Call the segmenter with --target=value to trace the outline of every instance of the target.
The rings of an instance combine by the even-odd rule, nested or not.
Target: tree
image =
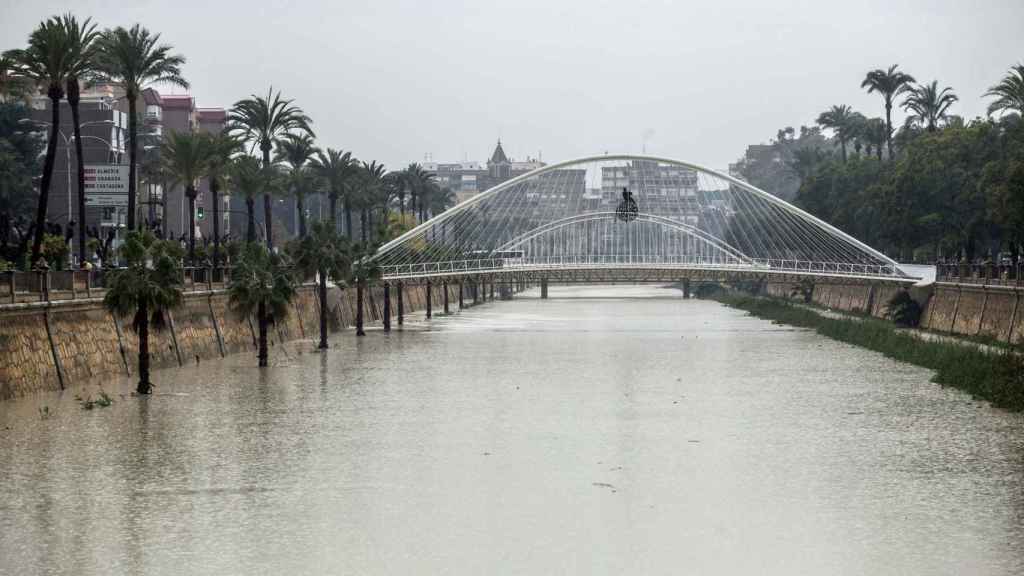
[[[374,238],[367,238],[367,231],[374,229],[371,222],[373,209],[377,206],[386,202],[386,195],[384,179],[386,170],[383,164],[373,161],[369,163],[363,162],[360,173],[360,193],[358,199],[360,211],[360,221],[361,243],[365,245]]]
[[[128,103],[129,172],[127,228],[133,231],[136,227],[136,221],[138,145],[138,116],[137,105],[143,89],[151,84],[168,84],[187,89],[190,85],[181,74],[181,67],[186,62],[183,56],[171,53],[172,45],[159,44],[160,34],[153,34],[136,23],[129,30],[122,27],[104,31],[99,40],[98,67],[99,73],[106,78],[121,83],[125,91],[125,97]]]
[[[1015,112],[1020,115],[1024,116],[1024,64],[1017,64],[1011,68],[999,83],[991,87],[985,92],[984,96],[996,98],[988,107],[988,115],[999,113],[1010,113]]]
[[[32,82],[20,73],[19,66],[9,53],[0,53],[0,104],[27,100],[33,90]]]
[[[456,196],[449,187],[440,187],[435,183],[431,185],[433,189],[429,196],[429,200],[428,209],[431,216],[437,216],[456,204]]]
[[[425,204],[426,197],[429,193],[428,186],[437,178],[434,174],[426,170],[419,163],[410,163],[404,171],[405,184],[412,195],[411,201],[414,215],[419,214],[420,221],[425,220],[426,213]],[[400,195],[404,206],[404,193]],[[402,213],[404,216],[404,209]]]
[[[50,100],[51,116],[50,127],[36,211],[32,249],[32,262],[37,261],[40,256],[45,228],[50,187],[54,168],[60,121],[60,101],[64,96],[64,85],[67,79],[69,42],[65,27],[59,18],[52,17],[40,24],[30,35],[27,48],[8,51],[3,55],[13,63],[18,75],[26,78],[46,94]]]
[[[888,140],[889,136],[889,132],[883,119],[877,118],[867,119],[863,127],[863,132],[867,145],[867,152],[869,157],[873,148],[876,152],[878,160],[882,159],[883,148]]]
[[[37,205],[34,178],[42,169],[40,158],[46,146],[44,139],[37,132],[24,130],[24,124],[30,121],[30,109],[21,103],[0,103],[0,258],[16,262],[26,253],[31,239],[33,212]]]
[[[157,240],[151,232],[131,231],[120,249],[127,263],[127,268],[114,271],[104,298],[104,305],[113,313],[123,317],[133,315],[132,325],[138,336],[138,362],[139,380],[136,391],[140,394],[150,394],[152,390],[149,366],[149,328],[151,324],[158,329],[164,325],[164,313],[182,303],[181,277],[175,263],[181,256],[181,247],[173,242]]]
[[[950,87],[946,87],[939,91],[937,87],[937,80],[929,84],[913,86],[906,91],[907,95],[902,106],[904,110],[912,114],[908,117],[908,122],[924,127],[928,132],[934,132],[939,124],[948,118],[947,111],[952,104],[958,101],[958,97],[953,92]]]
[[[348,241],[337,233],[329,223],[317,222],[312,225],[312,233],[293,243],[290,251],[296,267],[306,277],[316,274],[318,283],[320,338],[319,349],[328,349],[327,332],[327,280],[341,284],[350,276],[351,253]]]
[[[288,313],[289,305],[296,293],[296,284],[288,267],[288,262],[284,256],[270,252],[267,248],[258,243],[247,243],[235,263],[228,290],[230,307],[241,317],[247,317],[255,313],[259,327],[258,334],[258,365],[265,368],[268,364],[267,330],[271,317],[275,320],[284,318]]]
[[[868,93],[878,92],[883,98],[884,103],[887,134],[886,142],[889,159],[893,158],[892,140],[891,136],[893,132],[891,113],[893,102],[896,97],[908,90],[910,85],[916,80],[910,75],[897,70],[898,65],[894,64],[886,70],[876,69],[868,72],[861,85],[862,88],[867,88]]]
[[[269,169],[271,162],[270,151],[283,140],[286,134],[305,134],[312,136],[311,119],[289,99],[282,99],[280,92],[274,93],[271,86],[265,98],[254,95],[234,103],[228,118],[228,131],[238,135],[260,148],[264,168]],[[264,189],[264,215],[266,226],[266,238],[268,249],[273,250],[272,213],[272,201],[269,187]]]
[[[824,128],[831,129],[835,135],[840,144],[843,162],[847,161],[847,142],[855,135],[857,127],[857,115],[848,105],[835,105],[828,110],[821,113],[817,119],[817,123]]]
[[[84,78],[94,73],[96,61],[99,34],[89,18],[80,23],[73,15],[67,14],[60,18],[67,41],[66,64],[67,68],[66,85],[66,95],[72,115],[73,133],[77,166],[78,228],[78,246],[79,260],[83,266],[86,261],[85,186],[85,170],[81,139],[79,106],[80,102],[80,78]]]
[[[213,266],[218,268],[220,257],[220,203],[218,195],[221,189],[226,187],[229,179],[232,160],[242,149],[241,143],[235,138],[224,132],[205,135],[207,152],[206,161],[206,176],[208,180],[211,198],[212,212],[213,247]]]
[[[340,198],[344,198],[348,193],[351,187],[352,179],[356,176],[358,168],[358,161],[348,152],[328,148],[324,151],[318,151],[311,163],[313,170],[322,180],[326,186],[330,202],[330,218],[333,225],[337,227],[337,203]],[[346,232],[351,241],[351,227]]]
[[[188,259],[190,263],[195,264],[195,202],[197,195],[197,181],[206,175],[208,156],[210,152],[208,138],[200,134],[188,132],[170,132],[164,136],[161,146],[161,159],[167,172],[175,184],[183,184],[189,203]]]
[[[233,159],[229,168],[230,177],[236,189],[242,192],[245,198],[247,216],[246,243],[255,243],[257,239],[255,217],[255,198],[263,189],[265,185],[265,176],[264,171],[258,159],[249,155],[239,155]]]
[[[314,183],[313,175],[307,166],[317,151],[313,137],[307,133],[301,134],[287,134],[278,142],[275,158],[275,162],[285,162],[289,167],[289,187],[296,200],[296,209],[298,217],[298,234],[300,238],[305,238],[307,228],[304,199],[311,190]]]

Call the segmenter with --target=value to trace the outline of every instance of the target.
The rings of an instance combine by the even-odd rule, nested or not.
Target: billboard
[[[94,207],[126,207],[128,203],[129,166],[125,164],[93,164],[84,166],[85,174],[85,185],[86,205]]]

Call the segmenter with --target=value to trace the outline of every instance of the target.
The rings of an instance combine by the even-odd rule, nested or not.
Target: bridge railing
[[[0,272],[0,305],[34,302],[48,302],[102,297],[111,278],[122,269],[73,270],[12,271]],[[186,267],[180,269],[182,289],[187,292],[210,290],[225,288],[230,281],[231,267]]]
[[[771,271],[816,274],[862,276],[895,277],[903,275],[893,265],[818,261],[804,261],[792,259],[757,259],[741,260],[737,258],[719,256],[705,257],[696,255],[671,257],[642,255],[566,255],[560,256],[468,259],[382,266],[383,277],[410,277],[436,275],[452,275],[495,272],[499,271],[506,272],[588,268],[622,269],[651,267],[658,268],[738,270],[747,271]]]
[[[962,263],[936,263],[936,280],[941,282],[1001,286],[1024,286],[1024,262],[995,264],[991,262],[977,263],[960,262]]]

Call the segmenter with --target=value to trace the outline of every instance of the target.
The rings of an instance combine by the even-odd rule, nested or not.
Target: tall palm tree
[[[847,142],[854,136],[857,127],[856,120],[856,113],[847,105],[834,105],[828,110],[820,114],[816,122],[824,128],[831,129],[840,143],[842,158],[844,163],[847,159]]]
[[[282,255],[273,253],[259,243],[247,243],[235,264],[228,289],[230,307],[241,317],[248,317],[255,312],[258,323],[258,365],[265,368],[268,364],[268,353],[267,330],[271,313],[275,320],[285,317],[288,313],[289,305],[296,293],[295,281],[288,267],[287,259]]]
[[[893,158],[892,141],[892,135],[893,131],[891,113],[894,99],[907,90],[915,80],[911,75],[897,70],[898,65],[894,64],[886,70],[876,69],[868,72],[861,85],[862,88],[867,88],[868,93],[879,92],[883,98],[885,110],[885,117],[887,133],[886,141],[889,158]]]
[[[130,231],[121,249],[127,263],[127,268],[114,271],[103,300],[107,309],[120,316],[134,315],[132,325],[138,336],[138,362],[139,380],[136,391],[140,394],[149,394],[152,390],[149,366],[149,328],[151,324],[158,328],[162,327],[164,313],[182,303],[181,278],[175,262],[181,257],[181,247],[175,242],[157,240],[150,231]]]
[[[136,228],[136,177],[138,157],[138,118],[137,105],[143,89],[151,84],[168,84],[187,89],[189,85],[180,72],[185,59],[182,55],[172,53],[172,45],[159,44],[160,34],[153,34],[136,23],[129,30],[122,27],[104,31],[99,41],[98,70],[103,77],[122,84],[128,104],[129,170],[127,227],[130,231]]]
[[[80,23],[72,14],[61,16],[61,22],[67,36],[68,46],[67,62],[66,95],[72,115],[77,171],[78,237],[78,246],[79,262],[84,266],[86,262],[85,183],[85,170],[81,138],[79,105],[80,101],[80,78],[85,78],[93,74],[97,65],[98,45],[99,34],[89,18]]]
[[[312,121],[291,99],[283,99],[279,90],[275,95],[271,86],[265,98],[254,95],[234,103],[228,118],[228,132],[239,135],[261,151],[264,168],[270,169],[271,161],[271,150],[284,139],[286,134],[306,134],[314,136],[310,125]],[[268,249],[273,250],[272,213],[272,202],[270,190],[264,189],[264,216],[266,223],[266,238]]]
[[[60,100],[65,96],[64,87],[68,73],[68,63],[67,56],[70,44],[62,21],[55,16],[41,23],[30,35],[27,48],[7,51],[4,56],[12,62],[18,75],[23,77],[38,87],[50,100],[51,115],[49,135],[40,186],[40,193],[37,205],[32,248],[32,263],[40,258],[43,238],[46,226],[47,209],[50,187],[54,168],[60,123]]]
[[[878,160],[882,161],[882,152],[885,145],[888,140],[890,132],[888,130],[884,120],[876,117],[866,120],[863,130],[864,136],[868,145],[868,154],[870,155],[872,147],[875,150]]]
[[[456,197],[454,193],[450,188],[438,186],[436,183],[432,185],[434,190],[430,195],[428,208],[430,212],[431,216],[437,216],[456,204]]]
[[[255,216],[255,198],[263,189],[265,185],[265,176],[264,171],[259,160],[249,155],[239,155],[233,159],[229,168],[229,174],[235,188],[242,193],[245,199],[247,218],[246,243],[255,243],[257,239]]]
[[[363,161],[360,173],[360,191],[359,198],[361,243],[366,246],[368,241],[374,241],[372,237],[368,239],[367,232],[373,229],[372,222],[372,211],[386,199],[382,197],[385,185],[384,180],[386,170],[384,165],[375,161],[368,163]]]
[[[213,256],[213,267],[217,267],[219,263],[220,233],[220,208],[219,193],[222,188],[226,188],[230,173],[233,157],[242,151],[241,143],[234,137],[224,132],[205,135],[207,152],[206,163],[206,176],[208,180],[212,206]]]
[[[296,267],[305,275],[310,276],[316,274],[318,278],[318,289],[320,336],[319,349],[328,349],[327,334],[327,282],[343,283],[349,276],[351,263],[349,242],[335,231],[331,224],[323,222],[315,222],[312,227],[312,233],[293,244],[292,255]]]
[[[929,132],[935,131],[939,123],[943,121],[948,117],[947,112],[950,106],[959,100],[953,92],[951,87],[945,87],[940,91],[937,87],[937,80],[929,84],[912,86],[908,91],[901,108],[912,114],[908,117],[908,122],[921,125]]]
[[[429,193],[428,185],[437,178],[433,173],[426,170],[418,163],[410,163],[404,171],[405,173],[406,184],[412,195],[411,199],[414,216],[418,214],[421,221],[425,220],[426,211],[425,206],[426,197]]]
[[[312,168],[323,181],[326,186],[330,202],[330,216],[332,224],[337,228],[337,204],[339,197],[343,199],[350,189],[353,177],[357,174],[358,161],[348,152],[327,148],[326,150],[318,151],[311,163]],[[351,228],[349,228],[347,234],[351,240]]]
[[[314,142],[313,136],[307,133],[287,134],[278,142],[275,157],[275,162],[285,162],[289,167],[289,187],[296,200],[296,209],[298,217],[298,234],[300,238],[305,238],[307,231],[306,218],[304,201],[306,194],[310,192],[313,181],[307,165],[317,151]]]
[[[174,184],[182,184],[189,202],[188,257],[189,261],[194,264],[195,254],[195,202],[197,195],[197,183],[206,173],[209,150],[209,139],[202,134],[187,132],[170,132],[164,136],[161,146],[161,159]]]
[[[984,96],[996,98],[988,107],[988,114],[1016,112],[1024,117],[1024,64],[1017,64],[1011,68],[999,83],[991,87],[985,92]]]

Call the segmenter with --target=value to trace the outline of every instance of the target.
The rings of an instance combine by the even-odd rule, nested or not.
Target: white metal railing
[[[407,277],[496,272],[523,272],[548,270],[609,269],[689,269],[792,273],[811,275],[884,277],[891,278],[905,276],[892,265],[819,261],[806,261],[790,259],[753,259],[746,261],[717,255],[713,257],[694,256],[656,257],[641,255],[569,255],[563,256],[469,259],[381,266],[383,277]]]

